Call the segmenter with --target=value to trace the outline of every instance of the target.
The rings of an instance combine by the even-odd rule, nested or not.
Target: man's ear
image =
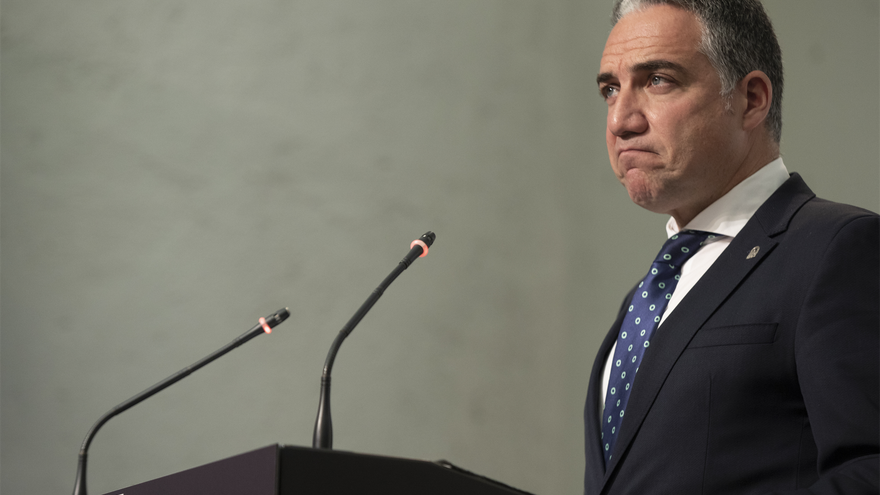
[[[768,77],[764,72],[756,70],[749,73],[741,79],[737,86],[737,90],[739,94],[745,97],[745,107],[742,114],[743,122],[743,129],[747,131],[751,131],[764,123],[769,112],[773,96],[773,92],[772,85]]]

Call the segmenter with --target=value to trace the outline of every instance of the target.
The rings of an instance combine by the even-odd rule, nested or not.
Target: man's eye
[[[654,75],[656,76],[651,76],[651,84],[654,86],[658,86],[664,84],[668,82],[668,80],[663,77]]]
[[[607,100],[608,99],[613,96],[617,93],[617,88],[616,88],[612,86],[606,86],[601,88],[600,89],[600,93],[603,98]]]

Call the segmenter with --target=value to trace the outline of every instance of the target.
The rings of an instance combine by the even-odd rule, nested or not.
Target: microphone
[[[284,308],[264,318],[260,318],[257,324],[225,346],[199,361],[147,389],[115,407],[103,415],[91,428],[88,432],[80,450],[74,490],[72,495],[87,495],[86,484],[86,476],[87,454],[90,444],[97,432],[108,420],[181,380],[195,371],[220,357],[253,338],[264,333],[271,333],[273,328],[288,318],[290,314],[288,308]]]
[[[348,322],[340,331],[333,343],[326,358],[322,376],[318,412],[313,434],[313,448],[326,449],[332,449],[332,422],[330,408],[330,374],[337,353],[342,343],[381,296],[389,285],[418,258],[426,256],[436,237],[434,232],[428,231],[410,244],[411,249],[398,265],[372,293]]]

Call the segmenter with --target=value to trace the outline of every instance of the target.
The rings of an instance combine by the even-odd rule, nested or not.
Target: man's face
[[[681,226],[735,185],[737,169],[743,161],[746,144],[734,112],[726,110],[719,77],[706,56],[698,51],[701,34],[699,21],[690,13],[671,6],[653,6],[629,14],[620,20],[610,34],[603,52],[598,79],[599,89],[608,106],[606,138],[612,168],[634,202],[650,211],[671,214]]]

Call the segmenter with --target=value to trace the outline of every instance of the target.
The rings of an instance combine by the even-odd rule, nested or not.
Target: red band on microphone
[[[265,318],[261,317],[258,321],[261,326],[266,334],[270,334],[272,333],[272,329],[267,323]]]
[[[427,255],[428,253],[428,247],[424,242],[419,239],[413,240],[410,247],[412,248],[417,245],[421,246],[423,250],[423,253],[418,257],[423,257]]]

